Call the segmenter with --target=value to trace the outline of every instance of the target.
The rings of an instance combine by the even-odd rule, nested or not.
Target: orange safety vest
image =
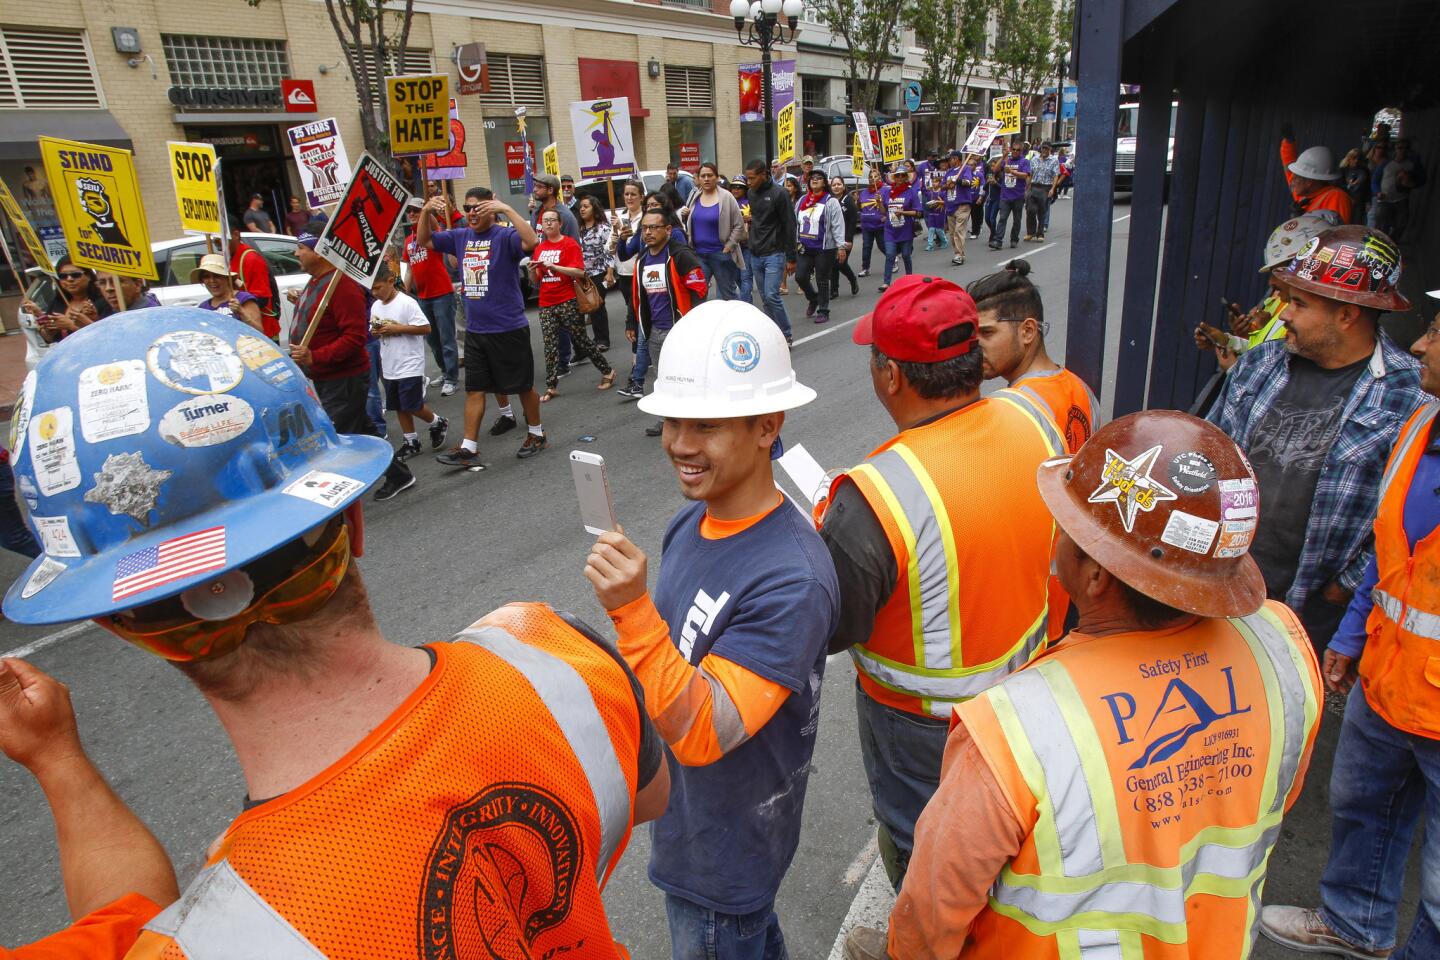
[[[224,834],[212,859],[177,902],[149,923],[127,960],[196,960],[243,955],[278,960],[367,960],[378,957],[468,958],[553,956],[627,957],[612,938],[600,892],[624,849],[632,826],[640,732],[639,710],[627,675],[612,654],[541,604],[512,604],[491,613],[448,643],[432,645],[437,661],[429,676],[394,713],[343,758],[296,789],[240,815]]]
[[[1431,427],[1440,404],[1432,402],[1419,409],[1404,426],[1382,477],[1379,503],[1374,528],[1378,580],[1373,593],[1374,604],[1367,623],[1368,636],[1359,666],[1360,681],[1369,706],[1394,727],[1419,736],[1440,740],[1440,531],[1433,531],[1417,542],[1412,554],[1403,524],[1406,498],[1420,459],[1430,441]]]
[[[901,432],[831,485],[830,503],[840,483],[853,482],[879,519],[895,558],[899,578],[889,599],[877,615],[870,640],[851,649],[863,690],[876,701],[913,713],[948,718],[954,705],[972,697],[1030,660],[1047,642],[1047,586],[1055,527],[1034,480],[1039,463],[1064,453],[1063,440],[1044,410],[1022,394],[998,395],[970,404],[935,421]]]
[[[1255,936],[1266,865],[1287,808],[1300,791],[1318,723],[1322,691],[1316,659],[1297,617],[1279,602],[1271,601],[1247,618],[1204,619],[1176,628],[1095,638],[1075,636],[956,711],[1000,785],[1030,828],[1019,853],[1002,870],[960,956],[1001,960],[1182,960],[1237,960],[1248,955]]]
[[[1022,375],[1000,392],[1022,393],[1044,408],[1063,437],[1069,454],[1074,455],[1099,425],[1099,402],[1086,383],[1071,371],[1062,367],[1053,371],[1041,371]]]

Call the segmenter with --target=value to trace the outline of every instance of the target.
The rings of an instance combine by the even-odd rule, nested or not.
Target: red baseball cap
[[[968,354],[978,343],[978,313],[973,299],[962,287],[944,278],[911,274],[899,278],[882,296],[873,311],[860,318],[852,334],[853,342],[862,345],[873,345],[889,358],[900,361],[928,363],[940,362]]]

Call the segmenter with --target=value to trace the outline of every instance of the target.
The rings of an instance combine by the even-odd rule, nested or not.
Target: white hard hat
[[[1291,173],[1308,179],[1320,181],[1331,181],[1340,179],[1340,173],[1336,170],[1331,151],[1328,147],[1322,145],[1308,148],[1287,168]]]
[[[791,366],[789,348],[780,330],[766,314],[747,302],[714,300],[699,304],[677,322],[664,343],[654,391],[639,400],[639,408],[649,415],[682,419],[731,418],[783,411],[802,406],[815,398],[815,391],[799,383]]]
[[[1342,225],[1343,221],[1336,211],[1326,209],[1308,212],[1288,220],[1273,230],[1265,245],[1263,263],[1260,272],[1268,272],[1290,260],[1312,239],[1329,228]]]

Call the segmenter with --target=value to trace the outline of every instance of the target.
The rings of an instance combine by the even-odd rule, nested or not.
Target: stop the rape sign
[[[450,146],[448,76],[444,75],[386,77],[391,152],[397,156],[448,151]]]

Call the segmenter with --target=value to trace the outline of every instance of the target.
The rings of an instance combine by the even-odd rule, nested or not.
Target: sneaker
[[[963,257],[957,255],[957,256],[952,257],[951,264],[956,266],[963,265],[964,261]]]
[[[556,372],[556,378],[558,379],[568,376],[572,371],[569,365],[558,366]]]
[[[379,503],[392,499],[401,492],[415,485],[417,479],[412,475],[402,481],[396,482],[387,478],[373,499]]]
[[[866,277],[870,274],[868,269],[863,269],[857,273],[859,277]]]
[[[402,462],[406,461],[422,452],[418,439],[405,441],[397,451],[395,455],[398,460]]]
[[[537,454],[548,447],[548,442],[544,435],[537,435],[527,432],[525,440],[516,455],[520,459],[527,459]]]
[[[440,386],[444,381],[443,375],[432,379],[428,380],[428,386],[434,387],[435,386]]]
[[[490,436],[499,436],[516,428],[517,423],[513,416],[503,415],[495,420],[489,431]]]
[[[1033,234],[1027,234],[1023,239],[1027,242],[1034,241],[1035,237]],[[1013,246],[1013,240],[1012,243]]]
[[[651,426],[646,427],[644,432],[647,437],[660,437],[663,431],[663,421],[658,420]]]
[[[819,324],[827,323],[830,319],[829,312],[818,312],[814,319],[814,323]]]
[[[878,290],[882,293],[887,290],[889,285],[883,283],[879,286]]]
[[[436,462],[449,466],[457,466],[468,467],[480,464],[480,457],[477,451],[469,451],[460,446],[458,446],[435,457]]]
[[[1017,247],[1019,241],[1011,239],[1010,244],[1010,248],[1013,249]],[[998,246],[997,249],[1001,249]]]
[[[1391,955],[1394,949],[1372,950],[1354,945],[1343,939],[1328,926],[1316,910],[1292,906],[1271,905],[1263,907],[1260,919],[1260,930],[1270,940],[1297,951],[1355,958],[1359,960],[1383,960]]]
[[[429,428],[429,432],[432,449],[438,449],[443,443],[447,435],[449,425],[447,419],[437,415],[434,421]]]
[[[445,382],[441,390],[441,395],[445,397],[453,395],[456,391],[456,384],[449,382]]]
[[[817,305],[814,301],[807,304],[806,315],[807,319],[813,317],[817,311]]]
[[[638,384],[630,383],[617,391],[617,395],[627,401],[637,400],[644,396],[643,388]]]
[[[607,353],[611,346],[609,342],[596,342],[596,348],[602,353]]]
[[[845,960],[888,960],[888,938],[886,933],[870,927],[856,926],[848,930],[844,943],[843,956]]]

